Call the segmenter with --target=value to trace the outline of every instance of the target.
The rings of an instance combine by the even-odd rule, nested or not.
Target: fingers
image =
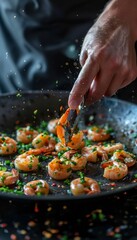
[[[130,84],[133,80],[135,80],[137,73],[137,67],[135,66],[130,68],[128,67],[123,67],[120,72],[120,68],[118,72],[119,73],[117,73],[111,82],[105,94],[105,96],[111,96],[115,94],[118,90],[125,87]]]
[[[99,71],[99,67],[98,63],[94,61],[94,58],[89,55],[78,77],[72,89],[69,97],[68,104],[71,109],[76,109],[80,104],[81,103],[84,96],[89,89],[92,82],[94,78],[98,73]]]
[[[82,49],[81,52],[79,61],[80,61],[81,66],[84,66],[85,62],[88,57],[87,51],[84,50],[86,49]]]
[[[119,74],[117,74],[113,77],[112,81],[111,81],[109,86],[108,87],[108,88],[105,93],[104,96],[111,96],[115,94],[117,92],[121,85],[124,79],[121,78]]]
[[[86,98],[85,104],[88,105],[89,105],[94,102],[100,99],[104,96],[106,91],[107,91],[109,85],[113,78],[113,72],[108,70],[109,71],[103,71],[102,69],[94,79],[92,83],[88,92],[88,94]]]

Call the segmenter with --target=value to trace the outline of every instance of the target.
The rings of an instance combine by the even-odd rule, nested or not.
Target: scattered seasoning
[[[29,227],[35,227],[36,226],[36,222],[32,221],[29,221],[28,224]]]
[[[85,174],[83,172],[79,171],[78,172],[77,174],[80,176],[80,181],[81,183],[85,183]]]
[[[17,93],[16,96],[17,97],[22,97],[21,93]]]
[[[17,240],[17,236],[15,234],[11,234],[10,237],[11,240]]]
[[[38,206],[37,203],[35,203],[34,212],[37,212],[35,213],[39,212]]]
[[[35,112],[33,112],[35,116],[38,112],[37,108],[36,110],[33,111]]]

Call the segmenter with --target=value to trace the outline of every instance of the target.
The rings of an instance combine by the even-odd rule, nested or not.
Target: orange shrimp
[[[31,143],[34,138],[38,135],[38,132],[35,130],[30,128],[32,127],[28,126],[23,128],[18,129],[16,133],[16,137],[17,141],[21,142],[25,144]]]
[[[61,117],[58,122],[57,129],[56,127],[57,135],[59,139],[62,143],[64,145],[66,145],[65,136],[65,128],[64,127],[67,123],[67,119],[70,112],[70,108],[69,107],[66,111]]]
[[[57,135],[62,144],[63,145],[71,148],[72,149],[78,149],[84,147],[83,135],[83,131],[78,131],[78,132],[73,134],[70,141],[68,142],[66,142],[65,137],[65,128],[67,124],[67,122],[68,116],[70,112],[70,108],[69,107],[59,120],[57,127]]]
[[[56,136],[56,130],[59,119],[53,119],[49,121],[47,127],[48,131],[51,133],[55,134]]]
[[[34,180],[29,182],[25,185],[24,186],[24,191],[25,195],[48,195],[49,191],[49,186],[47,182],[44,180],[40,179],[38,180]]]
[[[102,168],[104,168],[104,172],[103,177],[104,177],[110,180],[119,180],[125,177],[128,173],[128,169],[127,165],[119,161],[108,161],[106,162],[101,164]]]
[[[88,136],[87,134],[88,139],[94,141],[98,142],[101,141],[105,141],[109,139],[110,138],[110,134],[108,133],[107,133],[106,129],[104,129],[98,126],[92,126],[92,127],[88,129]]]
[[[128,166],[126,167],[130,167],[132,166],[136,163],[136,159],[135,155],[129,152],[122,150],[117,150],[119,151],[115,151],[112,157],[112,160],[118,160],[126,164]]]
[[[0,136],[0,155],[7,155],[14,154],[17,150],[17,142],[13,139],[9,137],[5,136]]]
[[[19,173],[16,169],[12,169],[11,172],[5,171],[0,171],[0,187],[6,185],[6,186],[11,185],[16,183],[16,182],[19,178]]]
[[[94,179],[86,177],[84,177],[84,181],[82,182],[80,178],[75,179],[72,181],[71,182],[70,188],[72,193],[74,196],[78,196],[84,194],[92,195],[95,194],[100,193],[100,191],[101,191],[98,183]]]
[[[64,161],[64,162],[57,158],[55,158],[50,162],[48,164],[48,170],[49,176],[53,178],[54,179],[58,180],[62,180],[66,179],[70,176],[72,171],[70,161],[66,160],[68,161]]]

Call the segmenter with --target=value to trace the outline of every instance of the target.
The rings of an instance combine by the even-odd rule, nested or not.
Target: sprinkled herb
[[[80,177],[80,181],[82,184],[85,183],[85,176],[83,172],[79,171],[78,174]]]
[[[71,180],[68,179],[64,180],[64,184],[70,186],[70,181]]]
[[[10,165],[11,161],[9,160],[5,160],[5,164],[8,165]]]
[[[21,93],[17,93],[16,96],[17,97],[22,97]]]
[[[38,112],[37,108],[36,110],[33,111],[35,112],[33,112],[35,116]]]

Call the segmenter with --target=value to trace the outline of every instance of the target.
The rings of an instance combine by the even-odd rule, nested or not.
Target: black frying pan
[[[18,119],[23,127],[25,123],[31,123],[35,125],[39,124],[42,119],[47,121],[53,118],[58,117],[63,113],[60,110],[60,106],[63,106],[63,111],[67,106],[68,92],[62,92],[52,91],[42,92],[39,91],[35,92],[30,92],[18,94],[4,95],[0,96],[0,132],[7,132],[9,135],[15,131],[15,123]],[[100,124],[107,123],[115,130],[116,134],[117,141],[120,141],[125,144],[128,148],[130,150],[137,154],[137,144],[135,136],[137,132],[137,106],[133,104],[123,101],[116,99],[112,99],[106,98],[94,104],[89,108],[84,110],[81,116],[80,127],[85,125],[88,120],[90,115],[92,115],[94,123]],[[111,195],[126,191],[131,189],[137,186],[137,183],[133,183],[134,176],[137,172],[137,164],[131,168],[128,175],[122,180],[117,182],[116,186],[112,187],[109,183],[111,182],[102,177],[103,170],[101,169],[99,164],[92,164],[90,163],[87,168],[86,175],[91,177],[97,180],[102,182],[101,188],[101,192],[102,193],[90,196],[84,195],[85,196],[76,197],[72,196],[69,192],[69,187],[65,186],[64,181],[56,181],[49,178],[46,168],[37,172],[37,178],[42,178],[47,180],[50,186],[51,190],[50,194],[47,196],[37,196],[31,197],[23,195],[17,195],[12,193],[8,193],[0,192],[0,198],[9,199],[24,200],[28,200],[40,202],[45,202],[49,203],[56,201],[62,202],[63,201],[77,201],[78,199],[82,201],[86,200],[99,199]],[[25,181],[31,180],[31,173],[30,173]],[[5,157],[0,157],[1,161],[4,161]],[[74,178],[78,177],[75,172],[73,175]],[[56,182],[56,186],[53,186],[52,182]],[[35,110],[38,110],[36,115],[34,114]],[[23,180],[23,176],[21,173],[21,180]]]

